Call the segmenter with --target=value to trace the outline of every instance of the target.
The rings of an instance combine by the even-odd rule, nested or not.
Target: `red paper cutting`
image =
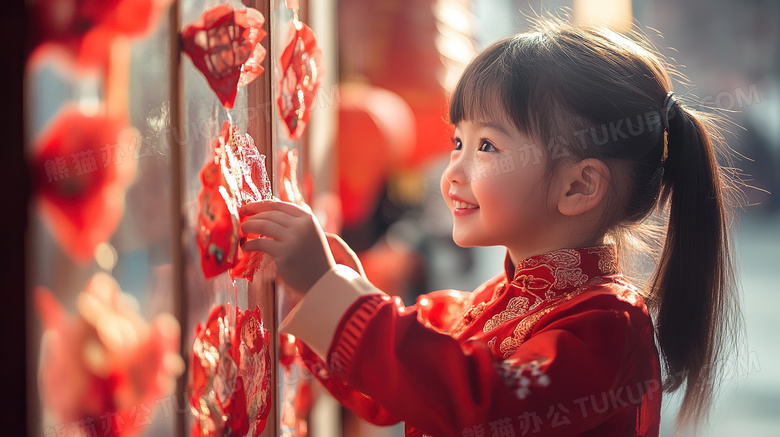
[[[284,201],[295,203],[301,205],[306,205],[305,200],[300,190],[297,177],[297,172],[298,160],[297,149],[284,149],[279,152],[280,157],[278,177],[279,183],[279,198]]]
[[[70,106],[61,112],[41,136],[37,143],[32,161],[32,171],[43,217],[53,236],[63,250],[76,260],[84,262],[91,259],[97,245],[107,240],[114,232],[124,210],[124,193],[134,177],[137,161],[130,156],[124,156],[133,132],[123,120],[102,115],[92,116],[85,115]]]
[[[171,315],[160,315],[151,323],[146,322],[137,311],[137,302],[121,291],[115,280],[104,272],[94,276],[76,299],[78,311],[76,317],[70,316],[50,290],[39,286],[34,292],[35,306],[43,324],[44,332],[41,345],[41,364],[39,382],[42,401],[56,422],[68,424],[68,431],[75,435],[91,435],[97,427],[104,436],[127,437],[141,434],[151,421],[159,400],[173,394],[177,377],[183,370],[184,364],[179,355],[180,326]]]
[[[265,156],[258,152],[251,137],[247,134],[242,135],[236,126],[232,126],[226,121],[219,139],[215,142],[214,157],[206,163],[200,174],[202,186],[199,196],[200,210],[198,221],[197,243],[201,254],[201,263],[205,276],[209,279],[231,268],[231,276],[252,280],[255,272],[263,263],[263,254],[259,252],[241,252],[238,242],[244,236],[240,229],[240,219],[238,212],[243,205],[273,197],[265,166]],[[247,235],[246,238],[257,238],[257,235]]]
[[[320,84],[323,71],[321,58],[323,54],[317,44],[314,33],[308,26],[297,20],[292,20],[287,45],[280,58],[282,74],[280,85],[280,93],[277,101],[281,115],[292,140],[300,138],[307,124],[317,91]]]
[[[192,431],[192,436],[213,437],[259,436],[265,426],[271,403],[270,357],[268,347],[268,331],[263,328],[259,307],[252,311],[236,311],[236,325],[231,327],[225,306],[214,307],[205,326],[198,323],[191,359],[192,368],[190,377],[189,400],[196,418]]]
[[[223,4],[206,11],[198,21],[187,26],[182,33],[183,48],[200,72],[203,73],[212,89],[226,108],[232,108],[237,94],[237,88],[245,86],[257,78],[264,70],[261,64],[266,54],[266,50],[260,43],[267,33],[262,29],[265,21],[263,16],[258,10],[251,8],[235,11],[228,5]]]
[[[248,430],[248,424],[245,413],[245,399],[242,382],[238,378],[238,370],[239,350],[232,347],[229,323],[225,307],[220,305],[212,309],[205,326],[198,324],[192,350],[189,394],[192,410],[196,417],[191,436],[244,436]]]
[[[238,225],[227,204],[225,198],[230,196],[223,196],[222,192],[225,188],[222,178],[220,165],[210,160],[200,172],[202,186],[199,196],[200,213],[198,217],[198,225],[197,242],[201,255],[201,266],[206,278],[211,278],[227,270],[235,264],[238,246]]]
[[[263,328],[260,310],[256,307],[254,311],[248,311],[239,312],[236,323],[233,344],[239,345],[240,355],[239,374],[243,379],[247,402],[247,410],[249,425],[249,436],[258,437],[265,427],[271,404],[271,365],[269,349],[269,332]]]

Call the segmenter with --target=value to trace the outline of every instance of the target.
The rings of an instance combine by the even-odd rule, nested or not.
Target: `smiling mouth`
[[[480,208],[476,205],[475,205],[460,201],[456,200],[453,200],[453,205],[455,209],[475,209]]]

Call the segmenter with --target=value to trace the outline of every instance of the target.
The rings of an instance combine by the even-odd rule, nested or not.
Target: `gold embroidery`
[[[588,280],[588,276],[584,274],[580,268],[571,268],[567,269],[558,269],[554,272],[555,278],[555,282],[554,287],[559,290],[567,288],[576,288],[580,286]]]
[[[579,266],[581,259],[579,252],[572,249],[563,249],[548,253],[538,257],[531,257],[524,260],[520,263],[520,268],[534,267],[540,264],[543,264],[550,268],[552,271],[563,268],[570,268]]]
[[[551,283],[543,278],[537,278],[531,275],[518,275],[513,279],[512,284],[519,288],[524,289],[529,291],[544,290],[548,289]]]
[[[541,310],[531,315],[520,321],[514,331],[512,336],[504,339],[501,344],[499,349],[505,359],[510,357],[525,340],[526,335],[530,332],[532,328],[539,319],[557,307],[560,302],[556,302],[548,307]]]
[[[541,256],[528,258],[520,262],[517,267],[516,272],[520,270],[540,266],[546,267],[555,279],[553,286],[556,289],[560,290],[571,287],[575,288],[580,286],[588,280],[588,276],[584,274],[580,268],[581,260],[580,254],[577,250],[571,249],[562,249]]]
[[[604,275],[614,274],[620,272],[620,265],[614,249],[612,246],[605,246],[591,249],[587,252],[598,256],[598,267]]]
[[[528,311],[530,302],[528,298],[523,296],[517,296],[510,299],[505,310],[490,318],[485,324],[483,328],[483,332],[487,333],[508,321],[521,316]]]
[[[546,307],[520,321],[514,330],[512,336],[505,338],[501,343],[499,349],[505,359],[510,357],[525,340],[539,319],[553,310],[563,303],[582,293],[591,286],[604,281],[599,277],[595,277],[570,293],[566,293],[557,300],[552,302]]]

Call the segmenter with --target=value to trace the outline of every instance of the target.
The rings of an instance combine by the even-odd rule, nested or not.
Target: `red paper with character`
[[[200,19],[186,27],[182,32],[182,40],[183,48],[198,69],[206,78],[210,86],[226,108],[232,108],[237,94],[238,87],[246,86],[257,78],[264,70],[261,64],[267,53],[261,42],[267,33],[262,29],[265,19],[258,10],[251,8],[235,10],[228,5],[223,4],[206,11]]]
[[[269,333],[263,327],[260,310],[235,310],[235,325],[231,325],[227,307],[220,305],[213,308],[205,325],[198,325],[192,349],[189,400],[196,418],[192,431],[192,436],[212,437],[221,436],[235,437],[244,436],[257,437],[263,431],[270,410],[272,391],[270,374]]]
[[[265,156],[259,153],[251,137],[247,134],[241,134],[237,127],[225,122],[219,138],[215,141],[213,157],[207,161],[200,173],[202,186],[199,196],[200,213],[198,217],[197,242],[201,255],[201,264],[205,277],[210,278],[230,269],[232,277],[245,278],[251,280],[263,261],[262,253],[244,253],[239,246],[239,241],[244,236],[240,231],[240,219],[238,211],[244,204],[272,198],[272,193],[265,166]],[[257,238],[250,234],[248,238]]]
[[[290,25],[288,40],[285,48],[280,58],[282,77],[279,86],[279,95],[277,101],[281,116],[292,140],[300,138],[307,125],[310,114],[323,73],[322,52],[318,45],[313,31],[305,24],[294,18]]]

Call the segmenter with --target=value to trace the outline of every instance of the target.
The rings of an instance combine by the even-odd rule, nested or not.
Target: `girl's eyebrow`
[[[492,129],[497,131],[503,134],[508,137],[512,137],[508,131],[503,124],[500,124],[492,122],[487,121],[485,122],[479,122],[475,123],[483,127]]]

